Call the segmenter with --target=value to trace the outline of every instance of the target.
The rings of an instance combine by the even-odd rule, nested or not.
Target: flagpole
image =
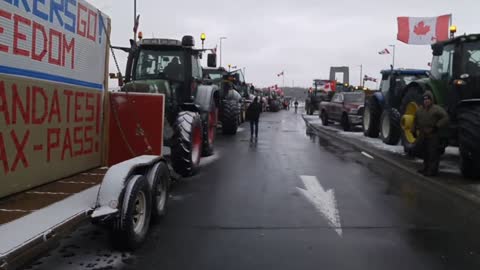
[[[394,69],[395,65],[395,52],[396,46],[394,45],[388,45],[393,48],[392,61],[392,69]]]
[[[286,72],[282,71],[282,87],[285,88],[285,73]]]

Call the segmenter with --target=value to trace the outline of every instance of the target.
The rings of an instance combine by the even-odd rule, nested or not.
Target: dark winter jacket
[[[252,121],[258,121],[261,113],[262,111],[262,105],[258,102],[254,102],[250,104],[246,112],[246,116],[247,120]]]
[[[417,110],[415,117],[415,128],[419,130],[422,135],[429,137],[436,133],[439,129],[447,126],[449,121],[449,117],[446,111],[440,106],[433,104],[429,109],[425,109],[423,106]]]

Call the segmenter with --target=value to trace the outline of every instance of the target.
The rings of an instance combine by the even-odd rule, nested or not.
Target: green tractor
[[[417,136],[412,130],[414,124],[416,111],[422,103],[422,94],[426,91],[430,91],[434,94],[435,103],[445,108],[450,115],[450,124],[447,129],[439,131],[445,146],[450,145],[459,146],[461,157],[461,172],[466,178],[480,177],[480,44],[480,34],[473,34],[461,36],[442,42],[437,43],[432,45],[433,55],[430,78],[414,81],[408,85],[401,103],[400,111],[402,115],[401,121],[403,145],[406,153],[416,156],[420,155]]]
[[[217,86],[207,84],[203,79],[202,68],[200,61],[202,54],[205,50],[194,49],[194,40],[192,36],[184,36],[182,41],[169,39],[142,39],[137,42],[130,40],[130,48],[116,47],[111,48],[123,50],[128,53],[127,65],[124,79],[119,77],[121,91],[131,93],[139,92],[157,94],[164,94],[166,99],[164,135],[164,145],[170,148],[170,154],[166,156],[170,158],[173,168],[177,173],[183,176],[192,175],[197,169],[201,156],[207,156],[213,154],[213,145],[216,132],[217,108],[219,101],[219,90]],[[216,54],[208,54],[208,67],[216,67]]]
[[[220,94],[220,106],[219,117],[222,127],[222,133],[228,135],[236,134],[239,124],[243,123],[245,120],[246,105],[244,96],[248,94],[248,89],[243,79],[243,75],[240,70],[229,72],[222,67],[215,69],[204,69],[204,76],[221,89]]]

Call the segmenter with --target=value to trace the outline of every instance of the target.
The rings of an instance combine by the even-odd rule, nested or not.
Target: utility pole
[[[136,43],[137,37],[137,33],[136,29],[137,25],[137,0],[134,0],[134,25],[135,29],[134,34],[134,40]]]
[[[394,69],[395,65],[395,52],[396,46],[394,45],[388,45],[393,48],[392,55],[392,69]]]
[[[363,86],[364,84],[363,81],[363,66],[361,63],[360,68],[360,86],[364,87]]]
[[[222,67],[222,40],[227,39],[227,37],[220,37],[220,67]]]

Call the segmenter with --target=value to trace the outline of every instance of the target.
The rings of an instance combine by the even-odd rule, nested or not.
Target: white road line
[[[374,159],[374,157],[367,153],[363,151],[362,150],[361,154],[371,159]]]
[[[300,177],[306,189],[304,189],[297,187],[297,188],[315,207],[328,221],[329,225],[333,228],[340,237],[342,236],[342,229],[341,225],[339,212],[333,189],[328,190],[326,191],[320,184],[316,176],[308,176],[302,175]]]
[[[105,176],[105,173],[82,173],[82,175],[93,176]]]
[[[14,212],[29,213],[34,211],[36,210],[29,210],[13,209],[0,209],[0,212]]]
[[[98,183],[90,182],[74,181],[59,181],[59,183],[70,184],[82,184],[91,185],[95,185]]]
[[[35,191],[31,191],[29,192],[25,192],[28,194],[46,195],[71,195],[71,193],[57,192],[41,192]]]

